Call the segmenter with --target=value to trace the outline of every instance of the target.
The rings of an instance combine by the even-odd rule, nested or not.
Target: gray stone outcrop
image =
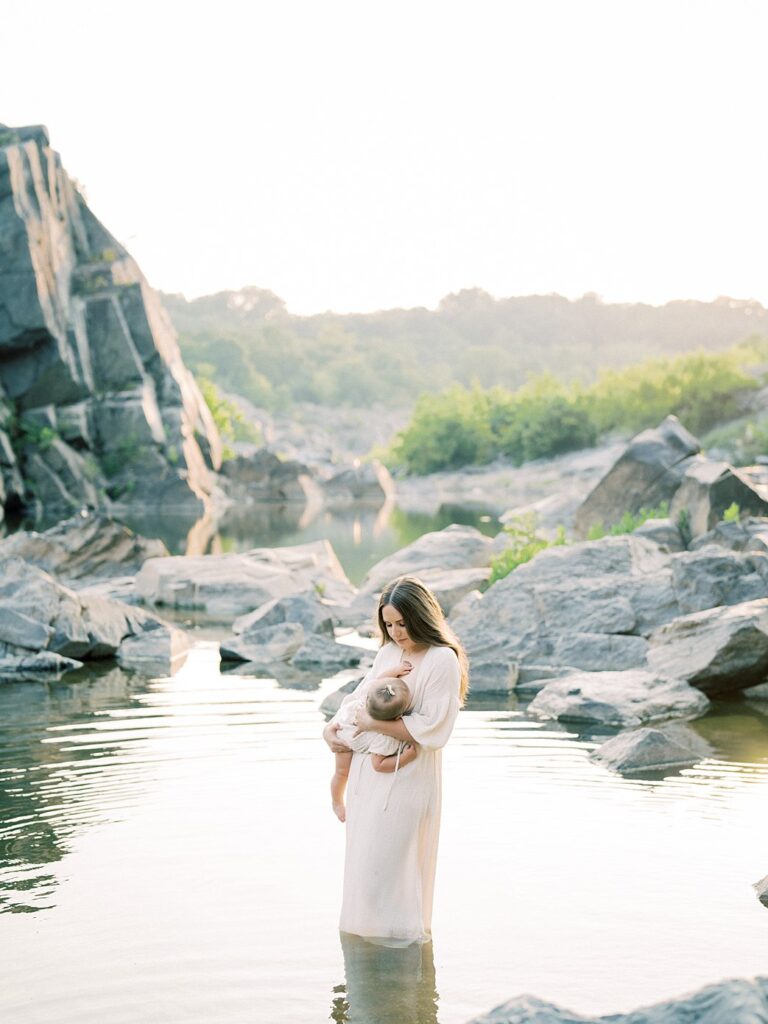
[[[643,727],[621,732],[604,743],[590,755],[590,760],[620,774],[675,769],[693,765],[714,753],[709,744],[686,723],[668,723],[662,727]]]
[[[695,538],[714,529],[725,512],[733,503],[737,504],[742,512],[757,516],[768,516],[768,502],[752,483],[748,475],[724,462],[714,462],[699,457],[689,464],[679,487],[676,491],[670,507],[670,515],[674,520],[684,511],[687,517],[691,533]]]
[[[212,617],[227,620],[250,613],[273,599],[287,597],[313,589],[334,603],[345,604],[352,600],[355,590],[347,578],[330,544],[325,540],[292,547],[256,549],[240,554],[194,556],[176,556],[147,559],[136,579],[136,588],[139,595],[147,604],[205,610]]]
[[[760,901],[764,906],[768,907],[768,874],[753,885],[754,888]]]
[[[133,259],[92,213],[66,173],[42,125],[8,130],[0,125],[0,507],[19,503],[62,514],[85,505],[104,509],[140,504],[145,511],[177,510],[197,519],[213,490],[211,470],[219,467],[222,447],[211,414],[182,358],[170,320]]]
[[[219,482],[226,495],[238,508],[256,503],[305,503],[310,500],[316,488],[309,468],[294,460],[282,460],[268,448],[262,448],[248,455],[242,454],[224,462],[221,467]]]
[[[718,694],[741,690],[764,681],[768,675],[768,597],[728,607],[718,607],[680,617],[661,627],[650,636],[648,662],[652,670],[687,682],[708,694]]]
[[[605,725],[638,726],[648,722],[674,717],[695,717],[705,712],[709,704],[707,697],[683,681],[662,677],[641,669],[614,672],[610,671],[575,672],[563,678],[548,682],[528,706],[528,713],[536,717],[578,722],[595,722]]]
[[[333,508],[342,508],[351,504],[366,505],[378,508],[386,502],[394,498],[395,488],[389,471],[376,459],[348,467],[333,475],[323,483],[323,490],[327,506]]]
[[[614,1013],[603,1016],[582,1015],[529,995],[522,995],[496,1007],[488,1013],[474,1018],[468,1024],[768,1024],[768,975],[750,979],[732,979],[710,985],[691,993],[625,1013]]]
[[[147,645],[153,646],[153,663],[156,667],[162,660],[160,653],[163,649],[171,661],[176,659],[190,646],[187,635],[145,611],[104,598],[79,594],[55,580],[52,576],[18,558],[9,558],[2,562],[0,581],[0,663],[4,672],[26,674],[34,668],[57,671],[74,667],[86,660],[119,657],[125,665],[139,666],[143,657],[147,661]]]
[[[255,628],[278,625],[284,623],[299,623],[307,634],[322,633],[333,635],[335,623],[334,612],[339,606],[332,604],[319,596],[314,588],[308,591],[272,600],[253,611],[236,619],[232,626],[234,634],[246,634]]]
[[[608,527],[620,521],[625,512],[637,513],[642,507],[655,508],[665,501],[671,500],[680,485],[692,457],[700,451],[699,441],[686,430],[675,416],[668,416],[658,427],[643,431],[634,438],[608,472],[597,484],[577,510],[575,518],[575,532],[578,537],[586,537],[592,526]]]
[[[112,579],[137,573],[147,558],[167,556],[168,552],[162,541],[146,539],[135,534],[128,528],[100,514],[78,515],[59,523],[45,532],[21,531],[0,539],[0,561],[10,557],[19,557],[65,582]]]
[[[440,531],[425,534],[406,547],[380,561],[370,569],[360,587],[361,592],[371,594],[377,593],[391,580],[401,575],[414,575],[426,579],[425,574],[431,572],[436,574],[456,570],[485,568],[489,566],[492,555],[492,540],[473,527],[454,524]]]
[[[709,544],[695,551],[666,552],[647,538],[634,534],[548,548],[460,607],[450,622],[467,648],[472,668],[473,690],[504,690],[514,684],[523,692],[537,692],[552,680],[576,671],[621,671],[649,668],[659,676],[676,677],[679,658],[664,661],[672,647],[662,644],[661,628],[706,609],[747,606],[768,598],[768,559],[763,551],[735,551]],[[759,666],[743,677],[736,670],[733,686],[747,687],[760,670]],[[707,642],[717,650],[726,642],[722,631],[714,631]],[[649,661],[651,637],[653,647],[664,650]],[[721,621],[714,612],[711,621]]]

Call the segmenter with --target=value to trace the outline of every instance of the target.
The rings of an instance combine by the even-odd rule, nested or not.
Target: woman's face
[[[404,623],[401,613],[392,605],[385,605],[382,610],[382,616],[386,630],[391,640],[403,648],[407,648],[412,646],[412,642]]]

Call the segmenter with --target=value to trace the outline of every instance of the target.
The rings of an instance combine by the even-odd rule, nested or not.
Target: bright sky
[[[476,285],[498,296],[559,292],[574,298],[589,290],[613,300],[661,302],[674,298],[752,297],[768,304],[765,241],[768,236],[768,134],[765,129],[768,5],[762,0],[246,0],[133,0],[131,4],[84,0],[6,0],[2,9],[3,49],[0,65],[0,121],[12,125],[45,123],[69,173],[83,183],[92,209],[135,256],[153,286],[191,296],[253,284],[276,291],[298,314],[434,304],[449,292]]]

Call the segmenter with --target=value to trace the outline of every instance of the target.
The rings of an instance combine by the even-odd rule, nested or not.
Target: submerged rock
[[[468,1024],[766,1024],[768,1020],[768,977],[757,977],[751,980],[733,979],[708,986],[692,993],[626,1013],[614,1013],[603,1016],[587,1016],[574,1013],[549,1002],[527,995],[515,998],[472,1020]]]
[[[331,675],[345,668],[357,667],[364,660],[372,656],[369,649],[335,642],[329,638],[315,634],[307,637],[304,643],[292,658],[292,664],[298,668],[326,675]]]
[[[364,677],[363,675],[357,675],[346,682],[336,690],[326,696],[320,705],[320,711],[329,718],[333,716],[339,708],[347,695],[354,692]]]
[[[528,706],[528,712],[536,717],[557,719],[563,721],[586,721],[607,725],[638,726],[647,722],[673,717],[694,717],[704,713],[710,704],[703,693],[678,680],[665,679],[641,669],[620,672],[600,671],[574,673],[546,684]]]
[[[712,755],[712,748],[691,728],[681,723],[658,728],[645,727],[621,733],[604,743],[590,755],[590,760],[621,774],[687,766],[698,763],[701,759]]]

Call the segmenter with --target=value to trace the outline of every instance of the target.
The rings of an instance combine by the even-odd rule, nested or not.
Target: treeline
[[[446,296],[435,309],[396,309],[367,314],[322,314],[306,317],[291,315],[280,298],[263,289],[247,288],[188,301],[178,294],[162,296],[177,328],[185,362],[196,372],[207,366],[219,388],[241,394],[258,405],[276,411],[297,402],[365,407],[376,401],[408,408],[420,392],[440,392],[459,382],[516,389],[534,377],[556,368],[558,378],[591,384],[600,368],[619,369],[644,358],[674,355],[693,350],[720,351],[755,332],[767,333],[768,313],[758,302],[724,299],[713,302],[679,301],[656,307],[643,304],[605,304],[592,294],[574,302],[556,295],[496,299],[477,288]]]
[[[768,340],[753,339],[720,354],[696,353],[671,359],[656,359],[619,371],[603,370],[593,385],[566,384],[550,375],[541,376],[514,391],[498,387],[488,389],[455,385],[438,395],[424,394],[418,399],[410,424],[399,434],[385,458],[392,467],[402,467],[407,473],[420,474],[472,464],[484,464],[502,455],[516,464],[594,445],[600,436],[612,430],[634,432],[656,424],[668,414],[675,413],[687,428],[697,434],[743,413],[746,397],[761,384],[760,364],[768,358]]]

